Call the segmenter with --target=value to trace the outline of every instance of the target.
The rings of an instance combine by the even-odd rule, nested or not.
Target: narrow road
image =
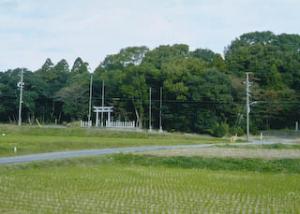
[[[114,154],[121,153],[132,153],[152,151],[165,150],[173,149],[188,148],[205,148],[212,147],[216,144],[202,144],[200,145],[189,145],[167,146],[148,146],[136,147],[114,148],[105,149],[89,150],[70,151],[62,152],[56,152],[36,154],[19,156],[10,157],[6,157],[0,158],[0,165],[9,164],[25,163],[37,161],[53,160],[57,160],[73,158],[82,157],[94,156]]]
[[[187,145],[165,146],[147,146],[135,147],[113,148],[106,149],[84,150],[75,151],[57,152],[46,153],[27,155],[10,157],[6,157],[0,158],[0,165],[8,164],[12,164],[25,163],[37,161],[56,160],[67,159],[71,158],[84,157],[104,155],[114,154],[121,153],[134,153],[152,151],[166,150],[179,149],[202,148],[206,148],[213,147],[217,145],[223,145],[221,144],[200,144],[198,145]],[[251,143],[242,143],[230,144],[233,145],[240,145],[267,144],[275,144],[272,142],[266,142],[256,141]]]

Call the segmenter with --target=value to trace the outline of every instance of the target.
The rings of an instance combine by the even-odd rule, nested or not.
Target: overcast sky
[[[91,64],[92,70],[102,61],[107,54],[117,53],[123,47],[145,45],[151,48],[164,44],[184,43],[190,45],[191,49],[200,48],[208,48],[221,54],[225,48],[233,39],[246,32],[270,30],[276,33],[300,33],[300,0],[295,0],[0,0],[0,70],[5,70],[9,68],[24,67],[35,70],[41,66],[48,56],[55,62],[63,58],[67,59],[70,65],[78,55]]]

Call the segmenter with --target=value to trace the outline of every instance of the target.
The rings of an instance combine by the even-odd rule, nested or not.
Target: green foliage
[[[94,71],[93,105],[101,105],[101,99],[102,81],[105,80],[105,105],[115,106],[115,113],[112,117],[124,120],[137,121],[140,128],[148,128],[149,114],[149,88],[152,87],[152,119],[154,128],[159,128],[159,107],[160,88],[163,87],[163,104],[162,108],[163,128],[168,131],[176,131],[214,134],[218,128],[220,124],[226,123],[231,129],[237,129],[240,135],[245,127],[245,72],[252,72],[251,79],[253,83],[251,101],[259,101],[251,107],[251,131],[254,133],[260,130],[290,128],[294,126],[294,121],[300,118],[299,104],[300,80],[300,36],[291,34],[276,35],[271,32],[255,32],[242,35],[231,43],[225,50],[225,57],[208,49],[199,48],[192,51],[186,44],[163,45],[151,50],[144,46],[123,48],[116,54],[108,55]],[[48,58],[43,66],[35,72],[25,71],[24,111],[23,120],[32,123],[37,119],[43,123],[52,123],[56,122],[61,124],[79,120],[86,119],[89,94],[89,74],[88,63],[78,57],[70,70],[67,60],[62,60],[55,64]],[[19,80],[20,68],[0,73],[0,122],[16,122],[18,111],[18,91],[16,85]]]
[[[296,107],[299,103],[299,97],[293,93],[299,93],[299,86],[300,58],[299,52],[300,48],[300,36],[287,34],[276,35],[271,32],[255,32],[243,35],[231,43],[227,49],[225,55],[225,59],[229,72],[238,76],[243,77],[245,72],[253,72],[254,79],[257,84],[255,88],[254,96],[256,100],[262,100],[266,104],[259,104],[253,108],[256,114],[254,120],[253,130],[258,129],[283,128],[293,125],[288,125],[287,121],[295,121],[295,118],[299,118],[299,110],[296,110]]]
[[[261,172],[273,172],[296,173],[300,173],[300,160],[298,159],[269,160],[255,159],[244,159],[222,158],[213,158],[191,157],[161,157],[142,155],[136,155],[120,154],[112,156],[114,161],[121,164],[126,164],[148,166],[153,166],[174,167],[199,169],[220,170],[250,171]]]
[[[223,137],[228,134],[229,130],[229,128],[228,124],[224,123],[220,123],[222,124],[217,124],[213,127],[212,134],[213,136],[218,137]]]
[[[145,63],[153,64],[157,69],[161,69],[163,64],[172,60],[180,58],[184,58],[188,56],[189,54],[189,48],[187,45],[183,44],[175,44],[177,45],[170,46],[168,45],[164,46],[159,46],[159,47],[149,52],[145,55],[144,62]]]
[[[45,62],[42,66],[40,70],[42,72],[46,72],[50,71],[53,67],[54,65],[51,59],[49,58],[47,58]]]
[[[71,70],[72,73],[87,73],[88,71],[88,63],[84,62],[79,56],[75,61]]]
[[[87,115],[87,112],[88,100],[85,98],[88,97],[88,92],[87,87],[83,87],[82,84],[78,83],[74,83],[74,84],[64,88],[57,93],[56,97],[57,101],[64,103],[63,108],[63,109],[65,116],[69,117],[73,120],[77,120],[83,118]]]
[[[212,51],[208,49],[196,49],[195,51],[191,52],[191,56],[197,58],[198,58],[208,63],[209,63],[210,66],[218,68],[220,71],[225,72],[226,70],[226,66],[225,62],[220,54],[217,54]]]
[[[121,69],[122,69],[130,65],[137,65],[141,64],[143,59],[145,55],[149,50],[147,47],[143,46],[141,47],[129,47],[121,50],[120,53],[112,55],[107,56],[103,62],[98,69],[114,70]]]
[[[230,134],[232,135],[243,136],[245,134],[245,130],[241,127],[233,127],[229,129]]]

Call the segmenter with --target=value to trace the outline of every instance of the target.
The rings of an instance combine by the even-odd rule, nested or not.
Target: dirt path
[[[190,149],[190,148],[177,149],[158,151],[145,152],[144,154],[159,156],[190,156],[213,157],[222,157],[243,158],[249,158],[272,159],[300,159],[300,150],[284,149],[255,149],[249,148],[251,149],[239,148],[230,148],[214,147],[212,148],[194,148]]]

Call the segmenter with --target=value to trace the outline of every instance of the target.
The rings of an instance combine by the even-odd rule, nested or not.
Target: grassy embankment
[[[104,130],[94,129],[66,128],[59,129],[49,128],[25,127],[20,128],[16,126],[0,125],[0,156],[8,156],[38,153],[58,151],[64,151],[88,149],[95,149],[119,147],[139,146],[148,145],[180,145],[208,143],[218,143],[227,142],[227,140],[209,137],[207,136],[189,135],[179,134],[160,134],[154,133],[150,134],[146,132],[120,132]],[[17,154],[13,154],[14,147],[17,147]]]

